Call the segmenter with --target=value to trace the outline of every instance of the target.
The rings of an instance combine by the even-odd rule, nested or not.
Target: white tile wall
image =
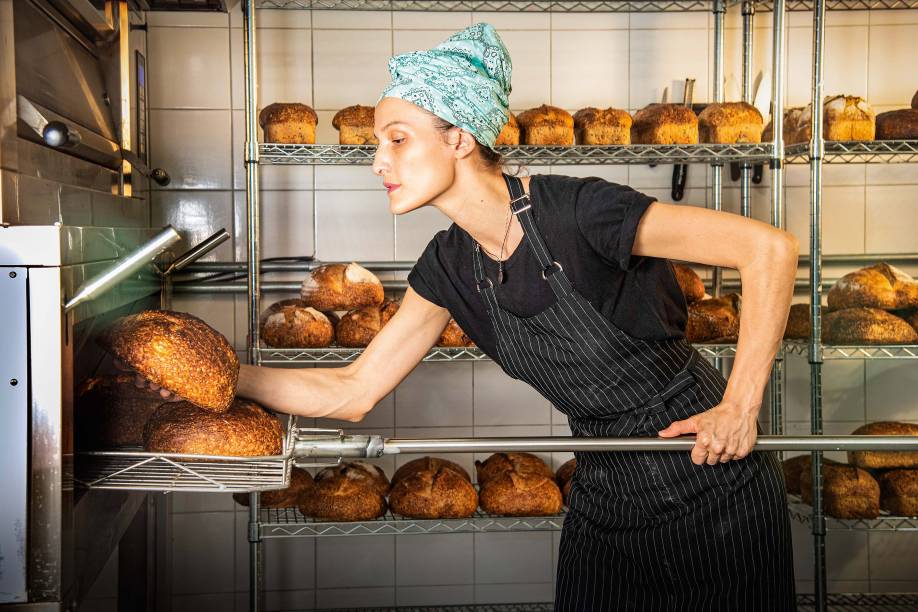
[[[574,111],[585,105],[639,108],[669,91],[669,100],[681,99],[683,78],[696,77],[696,100],[710,96],[713,21],[706,15],[434,13],[258,10],[259,108],[276,101],[295,100],[313,104],[319,115],[317,142],[338,142],[330,121],[339,108],[355,103],[372,104],[387,81],[386,61],[390,54],[436,44],[460,28],[484,19],[498,28],[514,59],[511,107],[516,112],[547,102]],[[222,245],[209,259],[225,260],[245,257],[244,140],[241,13],[239,0],[230,0],[230,14],[154,13],[149,16],[152,164],[169,169],[173,183],[153,196],[153,223],[174,223],[193,242],[224,226],[234,233],[234,245]],[[558,534],[538,533],[270,540],[266,545],[268,610],[321,607],[457,604],[475,602],[544,601],[552,599]],[[367,167],[269,167],[261,167],[263,257],[316,254],[324,260],[412,260],[449,220],[433,209],[393,218],[379,180]],[[530,389],[505,377],[493,363],[422,364],[359,425],[319,419],[318,426],[343,426],[350,432],[406,437],[571,435],[565,417]],[[247,609],[247,514],[225,495],[176,495],[173,504],[173,610]],[[824,166],[824,252],[829,253],[916,252],[918,177],[914,165]],[[906,106],[917,84],[904,76],[903,59],[917,55],[918,11],[836,12],[828,13],[825,92],[865,95],[879,111]],[[918,406],[904,390],[918,387],[918,377],[908,363],[829,362],[823,367],[825,432],[848,433],[865,420],[918,418]],[[908,534],[833,534],[829,537],[830,590],[918,591],[912,568],[918,549]],[[522,172],[604,177],[669,201],[671,166],[560,166],[524,168]],[[807,102],[810,88],[810,15],[794,12],[788,16],[787,105]],[[245,307],[241,298],[185,296],[175,298],[174,306],[202,316],[243,349],[245,345]],[[788,432],[809,433],[808,363],[787,359]],[[808,249],[808,166],[787,167],[787,225]],[[725,68],[728,95],[740,87],[739,10],[731,8],[726,19]],[[757,14],[753,65],[770,79],[772,15]],[[807,529],[795,525],[796,568],[800,590],[812,591],[811,539]],[[692,166],[684,203],[710,207],[710,170]],[[752,193],[753,217],[766,221],[771,217],[769,175]],[[739,212],[738,189],[725,172],[724,210]],[[389,474],[413,456],[376,460]],[[100,592],[93,599],[94,609],[114,609],[112,598]],[[474,473],[473,455],[445,455]],[[544,454],[556,469],[570,453]],[[314,214],[320,230],[317,244],[312,236]],[[266,304],[286,296],[269,294]]]

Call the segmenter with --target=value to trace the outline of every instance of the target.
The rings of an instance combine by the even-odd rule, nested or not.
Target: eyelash
[[[404,142],[404,137],[400,138],[394,139],[392,139],[392,142],[398,144],[400,144],[403,140]]]

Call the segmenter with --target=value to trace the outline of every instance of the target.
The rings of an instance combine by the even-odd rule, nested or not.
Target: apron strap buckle
[[[493,287],[493,283],[490,278],[486,277],[482,280],[477,282],[476,284],[479,294],[484,289],[488,289]],[[487,285],[483,285],[486,281]]]
[[[521,204],[516,203],[529,199],[529,193],[525,193],[518,197],[511,200],[510,203],[511,209],[513,214],[518,214],[530,208],[531,208],[531,203]]]
[[[552,263],[541,271],[541,273],[543,280],[547,280],[547,271],[551,270],[554,267],[556,267],[555,271],[551,272],[552,275],[558,272],[563,271],[563,268],[559,262],[553,261]]]

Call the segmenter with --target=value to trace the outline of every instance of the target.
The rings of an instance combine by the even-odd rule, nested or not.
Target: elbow
[[[800,246],[799,241],[794,235],[789,232],[781,230],[776,230],[772,235],[766,250],[768,254],[767,260],[771,262],[771,265],[785,265],[788,267],[793,267],[795,271],[797,266]]]

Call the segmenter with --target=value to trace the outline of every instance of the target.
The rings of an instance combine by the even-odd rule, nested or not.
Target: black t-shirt
[[[596,177],[580,178],[557,175],[533,175],[528,185],[535,222],[554,260],[558,261],[574,287],[607,319],[620,329],[637,338],[652,340],[684,338],[687,315],[687,307],[670,262],[661,258],[633,256],[631,252],[640,218],[655,199],[634,190]],[[422,297],[449,310],[460,326],[485,353],[492,357],[496,355],[496,337],[482,297],[476,288],[473,264],[475,240],[456,223],[434,235],[408,276],[409,285]],[[486,276],[495,282],[496,297],[502,308],[522,317],[534,316],[556,300],[549,283],[541,278],[541,268],[525,236],[504,265],[504,283],[496,286],[498,263],[481,251]]]

